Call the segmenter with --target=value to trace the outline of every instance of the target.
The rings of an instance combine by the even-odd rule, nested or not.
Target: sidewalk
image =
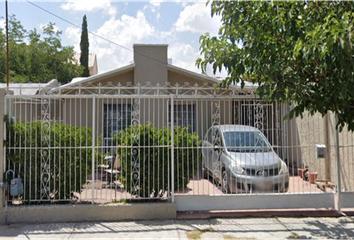
[[[108,239],[112,238],[117,239],[311,239],[354,239],[354,217],[326,218],[248,218],[226,219],[196,220],[181,220],[147,221],[111,222],[77,223],[41,224],[37,225],[15,225],[0,226],[0,239],[46,239],[50,238],[61,239]]]

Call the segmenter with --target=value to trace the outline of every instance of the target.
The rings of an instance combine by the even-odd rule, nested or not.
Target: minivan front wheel
[[[222,174],[222,179],[221,184],[222,192],[225,193],[225,194],[230,193],[229,188],[228,177],[227,173],[225,169],[223,169]]]

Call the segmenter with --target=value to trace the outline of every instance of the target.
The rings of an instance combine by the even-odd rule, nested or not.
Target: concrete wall
[[[253,210],[257,209],[261,210],[268,209],[291,209],[308,208],[306,209],[315,208],[323,208],[334,209],[334,193],[323,193],[321,194],[307,194],[267,195],[256,195],[251,194],[239,195],[236,197],[233,195],[220,195],[216,196],[198,195],[176,195],[175,199],[177,207],[177,211],[200,211],[223,210]]]
[[[5,223],[5,217],[6,219],[6,223],[48,223],[71,222],[108,221],[131,220],[143,220],[166,219],[176,219],[176,205],[172,203],[147,203],[145,204],[122,204],[100,205],[48,205],[40,206],[10,207],[6,209],[0,209],[1,216],[0,220],[0,224]]]
[[[328,113],[328,140],[325,139],[325,130],[324,119],[319,113],[312,116],[307,113],[305,113],[302,118],[295,118],[296,125],[293,125],[293,130],[290,135],[292,139],[294,148],[298,146],[300,148],[298,161],[308,166],[310,170],[318,172],[318,179],[325,179],[325,158],[315,158],[316,149],[314,145],[319,144],[327,145],[329,156],[328,154],[330,181],[336,183],[337,183],[337,172],[335,150],[334,133],[335,135],[334,118],[334,113]],[[346,127],[339,134],[340,155],[341,161],[341,173],[343,190],[354,190],[354,134],[348,131]]]
[[[346,128],[344,128],[342,132],[339,133],[340,157],[341,166],[340,170],[342,190],[349,191],[354,191],[354,134]],[[331,175],[332,179],[336,179],[336,169],[335,152],[334,136],[335,132],[333,123],[330,130],[331,136],[331,152],[330,150],[331,158],[331,170],[332,168]],[[331,120],[332,124],[334,121],[334,117],[332,113]]]
[[[134,71],[130,70],[132,71],[125,72],[112,76],[101,79],[98,81],[97,82],[101,83],[103,86],[108,84],[110,82],[113,84],[111,85],[116,85],[119,83],[123,85],[123,86],[130,82],[132,84],[134,84]]]
[[[324,131],[324,120],[320,114],[316,114],[312,116],[307,113],[304,113],[303,118],[296,118],[294,124],[292,124],[293,128],[289,136],[295,144],[291,147],[299,146],[300,150],[299,157],[295,160],[300,164],[297,166],[307,166],[312,171],[318,171],[318,179],[325,179],[325,158],[316,158],[315,154],[316,148],[315,149],[316,144],[325,144]]]
[[[146,82],[150,82],[154,85],[158,83],[163,84],[168,81],[167,72],[167,49],[168,45],[154,45],[136,44],[133,46],[134,50],[134,57],[135,67],[134,82],[135,84],[140,83],[145,84]]]

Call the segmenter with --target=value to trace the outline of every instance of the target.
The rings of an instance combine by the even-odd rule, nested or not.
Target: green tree
[[[60,37],[62,33],[61,31],[57,31],[54,23],[50,23],[42,28],[43,31],[42,36],[38,33],[37,29],[30,30],[26,30],[13,14],[9,19],[9,33],[10,67],[10,82],[47,82],[52,79],[56,78],[60,83],[68,83],[73,77],[81,76],[82,72],[82,67],[76,64],[74,60],[74,52],[72,46],[62,46]],[[0,28],[0,61],[0,82],[6,82],[6,47],[4,30]]]
[[[80,54],[80,63],[82,67],[83,65],[84,70],[82,76],[84,77],[88,77],[89,75],[89,41],[88,37],[87,20],[86,15],[84,15],[83,19],[80,46],[81,53]]]
[[[290,103],[293,107],[287,117],[301,116],[305,110],[313,114],[318,112],[324,115],[328,110],[336,113],[338,117],[338,125],[340,129],[347,124],[350,130],[354,130],[354,58],[353,54],[354,32],[354,3],[338,1],[314,2],[307,1],[303,2],[253,2],[231,1],[212,1],[211,6],[211,15],[221,15],[221,25],[218,36],[211,36],[207,33],[200,37],[202,58],[197,60],[197,64],[204,72],[208,64],[212,64],[214,72],[225,68],[229,75],[220,85],[224,87],[239,82],[243,87],[245,80],[259,85],[257,92],[263,99]]]
[[[1,27],[0,29],[0,82],[5,82],[6,80],[6,37],[2,30],[1,32]]]

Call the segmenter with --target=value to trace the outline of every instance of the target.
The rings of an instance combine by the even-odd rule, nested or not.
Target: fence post
[[[323,122],[324,128],[324,142],[326,147],[325,164],[325,179],[329,181],[331,181],[331,174],[330,170],[331,166],[330,145],[329,134],[328,124],[329,122],[328,117],[329,119],[329,113],[327,112],[324,117],[323,120],[325,121]]]
[[[339,143],[339,135],[337,126],[338,122],[338,119],[336,114],[335,117],[335,132],[334,137],[335,151],[335,155],[337,170],[337,210],[340,214],[341,212],[341,206],[340,202],[341,198],[341,167]]]
[[[94,200],[95,184],[95,135],[96,135],[95,131],[95,127],[96,107],[96,99],[95,95],[93,95],[92,102],[92,204],[94,204]]]
[[[4,143],[3,145],[5,131],[4,127],[4,116],[5,96],[5,89],[3,88],[4,89],[0,89],[0,182],[4,182],[3,176],[4,170],[5,172],[4,159],[4,153],[5,155],[4,148]],[[4,188],[0,188],[0,216],[5,216],[4,215],[3,212],[5,211],[4,204],[6,200],[5,197],[5,190]],[[2,217],[0,219],[0,223],[4,223],[5,219]]]
[[[170,112],[171,118],[171,199],[173,204],[175,202],[174,195],[174,182],[175,178],[174,173],[174,97],[175,96],[171,95],[171,114]]]

